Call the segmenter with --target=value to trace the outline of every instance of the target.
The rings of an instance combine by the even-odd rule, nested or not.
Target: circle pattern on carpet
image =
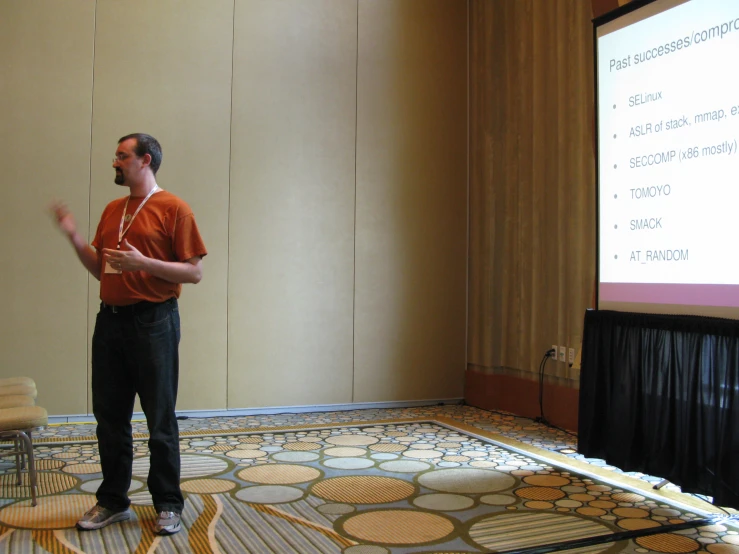
[[[439,470],[423,474],[418,477],[418,482],[425,487],[436,491],[463,494],[490,493],[509,489],[516,483],[516,479],[508,475],[494,470],[457,468]]]
[[[260,450],[252,450],[236,449],[225,453],[229,458],[233,458],[243,460],[249,460],[263,458],[267,456],[267,452]]]
[[[62,468],[62,472],[73,474],[80,474],[82,475],[87,474],[102,473],[102,468],[100,463],[76,463],[74,464],[69,464]]]
[[[35,461],[35,466],[37,471],[46,470],[54,470],[59,469],[65,466],[65,462],[61,460],[51,459],[39,459]]]
[[[79,481],[79,479],[71,475],[59,472],[45,471],[36,471],[37,485],[37,496],[42,496],[64,492],[73,489]],[[17,476],[14,472],[6,474],[0,474],[0,498],[8,498],[13,499],[17,498],[30,497],[31,493],[29,483],[29,476],[27,471],[21,472],[21,485],[17,486]]]
[[[428,463],[416,461],[402,460],[396,460],[392,461],[384,462],[380,464],[380,468],[385,471],[400,473],[414,473],[424,471],[431,467]]]
[[[473,523],[469,530],[469,535],[472,541],[484,549],[494,551],[500,551],[529,548],[557,542],[559,536],[567,537],[568,541],[603,534],[610,534],[611,530],[603,523],[586,519],[571,515],[546,512],[507,512],[499,515],[486,516]]]
[[[339,435],[341,436],[336,436],[326,439],[327,443],[340,446],[367,446],[379,442],[379,439],[375,437],[363,435]]]
[[[457,511],[467,509],[474,505],[474,500],[466,496],[444,493],[433,493],[421,495],[417,497],[413,500],[413,504],[424,509],[436,511]]]
[[[206,455],[183,454],[181,457],[181,479],[185,479],[209,476],[221,473],[228,469],[228,462],[214,456]],[[133,459],[133,475],[145,479],[147,478],[150,466],[150,458],[147,456]]]
[[[405,457],[416,459],[435,459],[443,457],[443,453],[438,451],[432,450],[423,450],[413,449],[404,451],[402,455]]]
[[[357,545],[351,546],[344,550],[342,554],[389,554],[389,550],[383,547],[372,545],[361,545]]]
[[[629,531],[645,529],[659,527],[660,523],[656,521],[647,519],[639,519],[636,518],[632,519],[622,519],[617,522],[618,526],[624,529]]]
[[[221,479],[193,479],[195,480],[186,481],[181,484],[182,491],[190,493],[203,494],[215,494],[228,492],[238,485],[232,481]]]
[[[513,496],[501,494],[493,494],[491,495],[485,495],[480,498],[480,502],[484,504],[499,506],[505,506],[516,503],[517,499]]]
[[[374,462],[365,458],[338,458],[334,459],[324,460],[323,465],[332,469],[353,470],[366,469],[374,466]]]
[[[515,491],[515,494],[521,498],[533,500],[556,500],[564,497],[566,493],[557,488],[541,487],[524,487]]]
[[[309,451],[320,450],[321,446],[322,445],[310,442],[297,441],[299,442],[291,442],[284,445],[285,450],[294,451]]]
[[[92,480],[83,482],[79,486],[80,489],[91,494],[95,494],[99,487],[102,483],[104,479],[94,479]],[[128,491],[129,493],[137,491],[141,489],[145,486],[144,483],[136,479],[132,479]]]
[[[320,477],[322,472],[312,467],[289,464],[270,464],[256,466],[243,469],[237,473],[237,477],[245,481],[261,484],[280,485],[303,483],[311,481]]]
[[[731,544],[711,544],[706,546],[706,550],[713,554],[739,554],[739,546],[735,546]]]
[[[129,492],[129,498],[132,505],[137,506],[153,506],[153,500],[151,495],[147,489],[144,489],[131,494]]]
[[[440,540],[451,534],[454,530],[454,525],[449,519],[439,515],[424,512],[407,510],[377,510],[350,516],[344,521],[342,526],[345,532],[357,539],[370,542],[401,545],[408,544],[422,544]]]
[[[356,511],[355,507],[349,504],[331,503],[323,504],[316,509],[323,514],[330,515],[342,515],[350,513]]]
[[[0,523],[24,529],[62,529],[74,527],[81,515],[89,510],[96,502],[95,496],[86,494],[70,494],[38,498],[37,506],[33,507],[30,500],[25,500],[6,506],[0,510]]]
[[[324,450],[324,454],[328,456],[339,457],[354,457],[366,455],[367,451],[365,449],[353,447],[335,447],[333,448],[328,448]]]
[[[278,461],[293,462],[297,463],[300,462],[309,462],[317,460],[321,457],[317,454],[312,452],[299,452],[279,452],[271,455],[271,459]]]
[[[323,499],[341,503],[362,504],[380,504],[398,501],[410,497],[415,491],[415,486],[403,480],[381,476],[360,476],[337,477],[326,479],[315,484],[312,488],[312,493]]]
[[[218,432],[181,434],[180,450],[189,468],[192,461],[212,459],[224,463],[214,468],[218,473],[182,479],[182,488],[198,512],[190,512],[190,524],[203,507],[211,514],[214,504],[222,506],[221,517],[228,518],[228,512],[280,519],[287,533],[298,524],[292,518],[308,516],[310,509],[326,518],[323,524],[339,533],[344,522],[362,514],[392,510],[444,516],[455,525],[454,531],[431,546],[409,545],[414,552],[443,553],[474,550],[466,533],[483,518],[547,511],[550,515],[571,517],[576,528],[586,518],[611,530],[651,528],[664,535],[667,530],[657,526],[688,522],[701,516],[674,505],[667,499],[643,495],[577,472],[554,467],[542,459],[475,436],[456,433],[433,422],[390,423],[373,427],[351,426],[351,415],[338,414],[319,416],[325,427],[270,430],[243,433],[245,426],[255,428],[265,418],[280,426],[308,415],[246,416],[241,428],[225,426]],[[83,491],[91,496],[101,484],[97,445],[64,440],[56,444],[38,444],[35,450],[38,467],[77,481],[73,495]],[[678,542],[656,544],[652,551],[683,552],[688,548],[714,554],[739,554],[739,533],[724,526],[714,525],[674,532]],[[410,494],[396,501],[397,493],[388,498],[377,498],[378,492],[385,494],[383,486],[353,492],[349,486],[328,493],[346,499],[350,489],[354,504],[311,495],[322,478],[360,478],[382,476],[406,483]],[[492,492],[456,492],[426,488],[423,481],[449,470],[505,475],[508,483],[496,483]],[[238,476],[243,470],[272,473],[288,466],[307,467],[319,472],[319,478],[293,484],[294,478],[270,478],[244,482]],[[153,517],[152,499],[141,478],[135,479],[129,492],[135,514],[144,521]],[[143,478],[148,471],[149,448],[144,440],[134,442],[137,469]],[[0,500],[0,509],[26,501],[29,488],[13,486],[5,488],[12,496]],[[111,536],[120,533],[138,532],[141,525],[135,518],[131,522],[83,537]],[[482,486],[472,473],[461,473],[466,486],[484,490],[492,487]],[[555,449],[544,435],[530,435],[531,444]],[[0,473],[14,474],[14,464],[0,459]],[[504,418],[517,440],[520,429],[515,418]],[[647,554],[651,549],[632,541],[633,554]],[[46,532],[31,539],[40,548],[44,536],[56,541]],[[559,448],[559,452],[580,458],[575,448]],[[353,551],[368,548],[390,549],[368,544],[352,547]],[[254,502],[251,508],[238,508],[239,501]],[[265,536],[259,526],[250,528],[264,540]],[[615,550],[610,547],[590,548],[589,552]],[[74,519],[91,506],[87,505],[74,512]],[[595,460],[591,463],[610,470],[603,461]],[[19,532],[12,540],[26,545]],[[275,504],[274,511],[256,504]],[[299,502],[293,506],[277,507],[287,502]],[[192,420],[180,425],[198,426]],[[133,424],[144,428],[144,421]],[[542,431],[535,424],[531,430]],[[146,439],[145,429],[139,438]]]
[[[635,539],[635,542],[640,546],[656,552],[669,553],[686,553],[693,552],[699,549],[701,545],[694,539],[676,534],[667,533],[665,534],[652,535]]]
[[[304,495],[304,491],[296,487],[285,486],[281,485],[259,485],[241,489],[234,494],[238,499],[248,503],[269,504],[276,504],[292,502],[301,499]]]
[[[559,487],[567,485],[571,482],[570,479],[558,476],[544,475],[534,475],[523,478],[523,482],[524,482],[530,485],[547,487]]]
[[[407,449],[407,446],[402,445],[393,443],[383,443],[379,444],[374,444],[368,447],[370,450],[378,452],[392,453],[395,452],[401,452]]]

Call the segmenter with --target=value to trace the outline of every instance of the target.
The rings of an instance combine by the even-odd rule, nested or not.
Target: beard
[[[125,179],[123,173],[119,171],[116,171],[115,174],[114,182],[118,185],[123,185],[125,181]]]

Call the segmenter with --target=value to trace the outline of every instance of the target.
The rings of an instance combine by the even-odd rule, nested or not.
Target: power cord
[[[540,416],[534,419],[537,423],[541,423],[550,427],[550,424],[544,415],[543,402],[544,376],[544,371],[547,360],[550,358],[551,354],[556,353],[555,349],[551,348],[546,351],[539,365],[539,400]]]
[[[539,370],[539,401],[540,413],[539,417],[535,418],[534,421],[556,430],[563,432],[572,436],[578,439],[578,435],[567,430],[552,424],[552,423],[547,420],[544,414],[543,401],[544,379],[544,371],[547,360],[551,357],[552,354],[556,354],[556,349],[550,348],[545,353],[540,363]]]

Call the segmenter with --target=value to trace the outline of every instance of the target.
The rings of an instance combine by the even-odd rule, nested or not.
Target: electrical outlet
[[[569,348],[568,351],[568,362],[571,367],[574,362],[575,358],[575,349],[573,348]]]
[[[559,349],[559,361],[561,362],[565,362],[566,360],[566,347],[564,346],[560,346]]]
[[[553,344],[551,348],[553,351],[552,353],[551,351],[550,357],[556,360],[557,358],[558,345]]]

